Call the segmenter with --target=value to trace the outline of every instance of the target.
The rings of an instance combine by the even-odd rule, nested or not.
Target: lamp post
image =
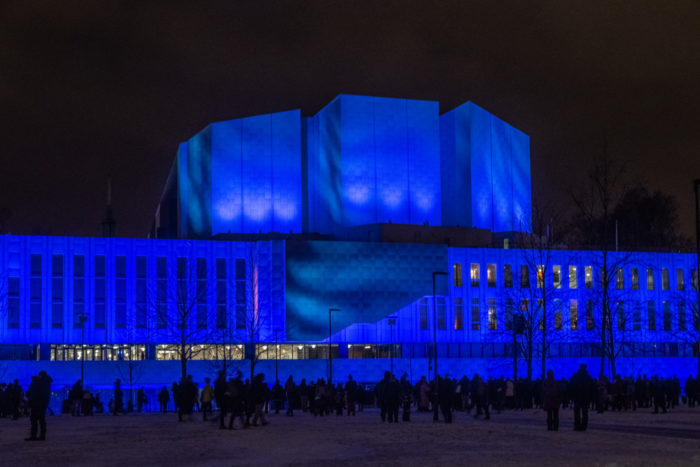
[[[694,180],[695,203],[696,233],[696,253],[697,257],[696,272],[698,284],[697,289],[697,303],[695,309],[696,316],[700,316],[700,179]],[[700,377],[700,339],[698,339],[699,354],[698,361],[698,377]],[[700,319],[696,319],[697,325],[696,331],[700,332]],[[692,283],[692,276],[691,281]]]
[[[332,360],[331,345],[332,333],[331,316],[332,312],[338,312],[342,310],[335,308],[329,308],[328,313],[329,334],[328,341],[328,352],[329,372],[329,376],[328,381],[329,385],[332,385]]]
[[[394,356],[393,332],[393,327],[396,323],[396,316],[389,316],[388,319],[388,323],[390,330],[390,370],[393,375],[394,372],[393,362]]]
[[[275,383],[277,383],[278,379],[278,363],[279,351],[278,336],[278,332],[280,332],[284,330],[282,329],[278,328],[274,330],[275,338]]]
[[[84,362],[85,358],[84,341],[84,325],[87,320],[87,315],[84,313],[79,313],[78,317],[81,328],[81,381],[84,386]]]
[[[437,339],[437,323],[436,290],[436,276],[440,275],[447,276],[447,273],[442,271],[434,271],[432,274],[433,298],[433,313],[434,321],[433,332],[434,366],[434,393],[433,416],[433,421],[438,422],[438,392],[439,388],[438,377],[438,367],[437,362],[438,362]]]

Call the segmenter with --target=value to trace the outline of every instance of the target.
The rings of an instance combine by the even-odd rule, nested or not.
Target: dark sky
[[[0,207],[11,208],[10,232],[99,235],[108,174],[113,178],[113,202],[120,236],[145,236],[178,144],[210,122],[295,108],[310,116],[339,93],[439,100],[443,112],[470,99],[530,135],[534,192],[550,200],[566,198],[563,187],[579,184],[592,158],[600,155],[606,138],[612,158],[630,163],[630,177],[677,196],[681,206],[681,224],[686,235],[694,234],[692,179],[700,177],[700,2],[692,0],[615,2],[607,1],[482,2],[456,1],[211,1],[5,1],[0,3]]]

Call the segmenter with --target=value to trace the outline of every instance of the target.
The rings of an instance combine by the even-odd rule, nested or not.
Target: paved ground
[[[48,441],[42,442],[25,442],[29,420],[0,419],[0,463],[7,466],[26,465],[281,465],[473,465],[700,465],[700,409],[680,409],[665,415],[653,415],[647,410],[625,413],[591,414],[589,430],[583,433],[572,431],[572,411],[563,409],[560,432],[546,432],[544,412],[536,410],[493,414],[490,421],[476,420],[463,413],[456,413],[454,425],[433,424],[431,414],[414,414],[411,423],[381,424],[376,409],[366,411],[355,417],[333,417],[316,418],[302,413],[292,418],[271,414],[269,426],[234,431],[218,430],[216,424],[199,420],[177,423],[175,415],[146,414],[114,417],[102,415],[89,418],[75,418],[65,415],[49,417]]]

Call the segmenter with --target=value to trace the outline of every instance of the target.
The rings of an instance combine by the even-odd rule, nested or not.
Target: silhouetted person
[[[147,400],[144,389],[142,386],[137,392],[137,412],[142,414],[143,406],[146,402],[147,404]]]
[[[210,378],[206,377],[205,380],[205,385],[202,390],[200,395],[202,414],[203,412],[203,420],[206,421],[207,413],[212,414],[212,401],[214,397],[214,390],[210,384]]]
[[[30,437],[25,439],[26,441],[45,440],[47,431],[45,415],[50,401],[50,388],[52,380],[43,369],[37,376],[33,377],[27,392],[27,396],[30,409]],[[39,428],[39,435],[37,438],[37,432]]]
[[[113,415],[116,416],[119,412],[123,412],[123,396],[120,379],[117,379],[114,384],[114,390],[113,411]]]
[[[569,384],[574,405],[574,431],[584,431],[587,429],[588,417],[588,407],[591,401],[591,393],[593,389],[593,380],[587,371],[585,364],[581,364],[579,370],[572,376]]]
[[[347,414],[348,416],[352,414],[354,417],[356,414],[356,408],[355,408],[357,397],[358,387],[356,382],[353,378],[352,375],[348,375],[348,380],[345,385],[346,400],[347,406]]]
[[[167,412],[167,406],[170,399],[170,395],[169,392],[165,386],[163,386],[163,387],[159,393],[158,398],[160,406],[160,410],[163,414]]]
[[[405,372],[401,378],[399,383],[400,387],[400,399],[402,407],[402,421],[406,422],[410,421],[411,396],[412,392],[412,388],[410,383],[407,378],[407,374]]]
[[[554,379],[554,375],[552,370],[548,370],[547,377],[543,382],[543,407],[547,412],[547,427],[548,431],[557,431],[559,423],[559,408],[561,404],[560,385],[558,381]]]

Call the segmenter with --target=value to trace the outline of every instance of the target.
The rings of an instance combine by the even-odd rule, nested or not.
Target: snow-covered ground
[[[270,426],[231,430],[217,430],[218,424],[201,421],[201,414],[195,414],[194,421],[178,423],[175,414],[149,414],[120,416],[100,415],[89,418],[74,418],[68,415],[48,417],[48,440],[44,442],[25,442],[29,425],[28,419],[0,419],[0,465],[109,465],[118,466],[141,465],[361,465],[369,463],[387,465],[543,465],[700,465],[700,408],[692,409],[683,408],[664,415],[652,415],[648,409],[619,413],[591,414],[588,432],[573,432],[572,410],[562,409],[560,432],[546,432],[545,414],[538,410],[493,414],[488,422],[457,411],[453,425],[432,423],[432,414],[413,414],[411,423],[382,424],[377,409],[366,410],[355,417],[331,417],[318,418],[299,412],[292,419],[283,415],[269,415]]]

